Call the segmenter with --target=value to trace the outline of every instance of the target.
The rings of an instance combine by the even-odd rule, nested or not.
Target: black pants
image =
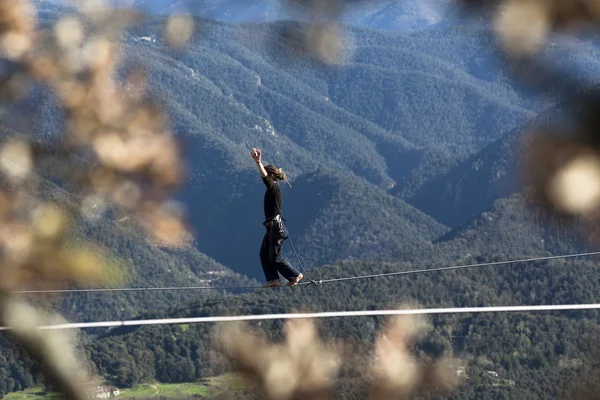
[[[284,242],[288,237],[288,232],[283,220],[279,222],[274,222],[271,226],[267,227],[267,231],[263,239],[260,251],[260,258],[262,266],[267,282],[279,279],[278,272],[289,281],[293,281],[300,273],[288,262],[283,258],[282,247]]]

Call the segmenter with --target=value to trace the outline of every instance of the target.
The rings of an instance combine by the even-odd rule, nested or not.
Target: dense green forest
[[[598,266],[595,258],[589,258],[480,268],[391,278],[381,278],[298,289],[260,291],[229,297],[212,294],[196,301],[174,303],[168,312],[145,312],[140,318],[197,316],[288,312],[300,308],[311,311],[377,309],[415,301],[425,307],[581,303],[593,302],[598,294]],[[440,357],[452,354],[466,363],[469,378],[465,384],[445,398],[569,398],[573,383],[594,371],[598,332],[596,312],[572,312],[566,313],[465,315],[432,317],[433,330],[415,345],[414,352],[422,357]],[[525,205],[519,195],[499,201],[488,211],[471,223],[442,237],[427,250],[413,256],[410,262],[382,262],[350,260],[311,270],[311,278],[321,279],[509,259],[525,256],[572,252],[584,248],[580,234],[563,226],[553,226]],[[118,329],[91,332],[81,339],[81,346],[96,370],[111,383],[124,387],[150,382],[187,382],[228,372],[228,364],[214,352],[214,339],[211,325],[185,325]],[[380,318],[353,318],[318,321],[323,335],[358,343],[362,355],[367,353],[384,320]],[[361,371],[349,369],[340,382],[339,398],[358,399],[365,383],[354,378]],[[26,359],[5,368],[19,371],[13,385],[18,389],[38,378],[27,369],[28,363]],[[261,322],[261,328],[275,339],[280,338],[282,322]],[[495,371],[499,378],[491,378],[486,371]]]
[[[299,307],[316,311],[333,310],[377,309],[416,299],[427,307],[571,303],[593,302],[597,295],[598,269],[595,260],[573,261],[499,267],[491,271],[480,269],[458,272],[423,274],[405,278],[395,278],[334,284],[302,290],[266,291],[225,299],[217,298],[184,305],[167,313],[170,317],[287,312]],[[470,381],[460,390],[460,398],[496,398],[497,391],[505,391],[505,396],[523,398],[545,398],[560,388],[556,381],[565,378],[565,383],[591,366],[597,338],[596,313],[581,313],[562,314],[511,314],[441,317],[433,318],[434,329],[415,350],[433,358],[453,354],[468,360]],[[211,349],[214,343],[209,326],[197,325],[183,328],[178,326],[144,328],[125,332],[116,331],[96,340],[86,348],[99,371],[116,383],[125,386],[154,379],[165,382],[184,382],[227,372],[226,365],[220,365]],[[381,326],[382,319],[363,318],[359,319],[336,319],[319,322],[324,335],[363,343],[361,348],[364,352]],[[311,271],[319,277],[337,277],[402,270],[439,265],[430,259],[408,263],[385,263],[349,261]],[[498,389],[482,378],[486,370],[496,371],[501,378],[516,382],[515,386]],[[261,328],[278,338],[281,322],[261,322]],[[343,398],[357,398],[353,382],[341,393]],[[477,262],[502,258],[477,257]]]
[[[427,307],[578,303],[592,302],[598,296],[598,269],[596,260],[591,258],[571,261],[541,262],[391,278],[382,278],[312,287],[302,290],[261,291],[226,299],[216,297],[174,308],[167,314],[172,317],[286,312],[300,307],[311,311],[377,309],[413,301]],[[433,357],[454,354],[468,361],[469,379],[467,384],[448,398],[551,398],[594,365],[598,315],[594,312],[507,314],[435,317],[432,322],[435,329],[414,350]],[[311,270],[311,276],[316,279],[349,276],[516,258],[520,256],[574,251],[582,248],[581,236],[564,226],[552,226],[525,206],[519,196],[497,202],[494,207],[467,226],[457,230],[408,263],[349,261]],[[95,341],[87,350],[99,371],[122,385],[152,380],[175,382],[216,375],[227,371],[226,365],[220,365],[211,350],[211,326],[191,326],[147,327],[125,332],[113,332]],[[368,348],[382,321],[378,318],[320,320],[323,335],[357,341]],[[350,381],[343,385],[342,398],[360,398],[359,383]],[[497,387],[485,375],[488,370],[496,371],[503,380],[512,381],[516,384]],[[261,327],[277,338],[280,334],[281,322],[262,322]],[[105,356],[115,351],[128,355],[121,364],[110,363],[114,358]],[[143,349],[153,349],[149,360]]]

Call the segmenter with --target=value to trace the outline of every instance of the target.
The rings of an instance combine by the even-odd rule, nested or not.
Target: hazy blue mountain
[[[409,0],[405,1],[389,0],[380,0],[351,7],[347,14],[342,20],[352,25],[361,26],[377,29],[382,29],[412,31],[423,29],[441,22],[452,21],[451,2],[446,0],[425,0],[417,1]]]
[[[272,22],[286,20],[304,21],[308,20],[306,11],[299,7],[291,7],[289,2],[282,0],[111,0],[107,3],[117,6],[130,7],[149,13],[161,15],[181,12],[185,12],[204,18],[228,22]],[[341,21],[347,24],[375,29],[383,29],[407,31],[423,29],[449,19],[445,17],[449,12],[449,0],[375,0],[368,2],[357,2],[348,6],[344,14],[340,17]],[[69,5],[68,0],[36,0],[41,4],[48,3],[62,5]]]

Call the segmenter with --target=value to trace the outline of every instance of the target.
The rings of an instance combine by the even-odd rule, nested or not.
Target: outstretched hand
[[[251,155],[253,159],[257,162],[261,162],[261,158],[262,154],[261,155],[261,150],[257,148],[253,148],[252,151]]]

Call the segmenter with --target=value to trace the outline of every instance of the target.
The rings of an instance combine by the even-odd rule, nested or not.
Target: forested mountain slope
[[[500,76],[480,78],[472,74],[469,66],[474,56],[493,59],[487,40],[476,28],[450,29],[411,35],[351,29],[355,50],[345,66],[324,68],[304,59],[292,63],[276,34],[301,28],[297,23],[255,24],[238,26],[205,21],[205,28],[182,53],[165,53],[159,43],[140,41],[141,36],[160,37],[158,20],[131,30],[125,39],[127,60],[148,64],[153,89],[164,101],[176,132],[180,135],[189,162],[190,182],[181,193],[198,234],[198,249],[236,271],[259,276],[256,251],[261,235],[261,185],[248,154],[250,147],[262,147],[266,161],[284,168],[291,175],[293,188],[286,188],[284,210],[294,236],[299,238],[311,266],[346,258],[381,258],[400,254],[441,234],[444,228],[409,210],[406,204],[384,193],[403,194],[415,191],[422,183],[469,156],[533,114],[531,103],[512,87],[510,79]],[[324,197],[339,200],[334,211],[313,198],[314,209],[296,200],[314,197],[317,186]],[[356,231],[369,238],[364,246],[351,241]],[[387,245],[389,238],[404,245],[391,252]],[[376,224],[389,212],[394,223]],[[326,183],[346,181],[345,185],[328,187]],[[319,179],[311,178],[318,168]]]
[[[524,125],[509,132],[504,136],[457,165],[449,171],[434,178],[421,187],[408,201],[408,202],[447,226],[455,227],[465,223],[478,214],[490,208],[497,199],[509,196],[524,189],[524,181],[527,141],[536,130],[552,125],[563,126],[567,133],[571,122],[582,113],[583,99],[568,99],[530,120]],[[587,92],[586,97],[597,96],[599,88],[595,88]]]
[[[320,311],[390,308],[402,301],[417,301],[425,307],[571,303],[591,302],[598,294],[598,271],[595,261],[579,261],[536,263],[525,266],[502,266],[492,272],[481,269],[334,284],[303,290],[264,291],[228,299],[217,299],[186,305],[169,313],[168,317],[201,316],[228,313],[244,314],[284,312],[299,308]],[[453,395],[444,398],[494,399],[498,395],[516,398],[569,398],[555,395],[572,379],[594,364],[593,350],[597,344],[597,313],[579,312],[567,314],[533,314],[529,313],[434,317],[433,329],[414,349],[434,358],[453,353],[466,361],[469,381]],[[97,339],[90,347],[90,353],[100,371],[113,382],[123,385],[155,379],[166,382],[190,381],[200,377],[216,375],[227,371],[210,350],[215,344],[208,325],[191,325],[183,329],[177,326],[146,327],[127,332],[119,332]],[[354,318],[318,321],[325,336],[349,339],[357,343],[371,343],[381,326],[381,319]],[[318,270],[319,274],[330,277],[359,275],[367,271],[376,273],[409,268],[406,264],[397,264],[350,261]],[[499,386],[482,378],[487,370],[497,371],[501,379],[513,380],[516,386]],[[339,398],[357,398],[359,380],[348,382]],[[260,323],[269,336],[280,337],[281,322]],[[117,364],[105,362],[115,352],[124,355]],[[152,349],[152,357],[145,356],[141,349]]]

